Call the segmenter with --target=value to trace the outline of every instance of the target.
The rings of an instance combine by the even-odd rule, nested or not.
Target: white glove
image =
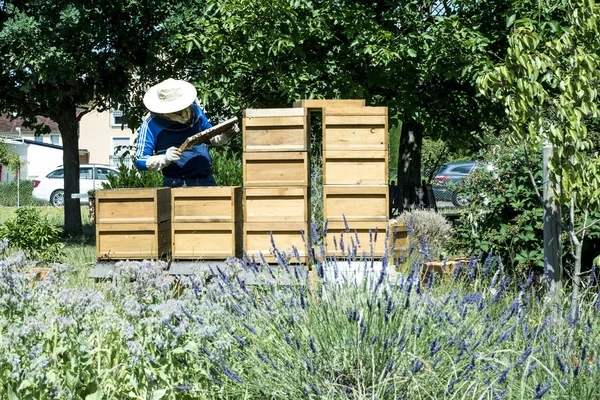
[[[165,154],[156,155],[147,158],[146,162],[146,166],[149,170],[154,171],[159,171],[161,170],[171,163],[180,159],[181,155],[181,151],[176,147],[171,147],[167,149]]]
[[[166,161],[169,163],[179,160],[181,156],[181,152],[178,148],[173,146],[173,147],[168,148],[166,151]]]
[[[239,128],[237,124],[235,124],[235,125],[225,132],[210,139],[212,145],[215,146],[220,146],[224,145],[229,142],[229,141],[235,134],[239,132]]]

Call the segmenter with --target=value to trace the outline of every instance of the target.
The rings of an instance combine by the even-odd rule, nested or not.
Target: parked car
[[[57,207],[64,206],[64,167],[58,166],[43,177],[34,180],[33,198],[39,201],[48,202]],[[80,193],[87,193],[89,190],[102,188],[102,183],[108,183],[108,175],[119,172],[117,169],[109,165],[97,164],[82,164],[80,167]]]
[[[462,193],[458,190],[462,180],[470,175],[476,168],[480,168],[482,165],[474,161],[463,161],[461,162],[452,162],[444,164],[438,170],[433,182],[432,187],[436,201],[447,201],[458,207],[469,206],[469,200],[467,195]]]

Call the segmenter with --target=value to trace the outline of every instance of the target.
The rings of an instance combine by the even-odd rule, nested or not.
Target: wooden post
[[[561,228],[559,222],[561,217],[559,208],[556,203],[552,190],[553,183],[549,180],[549,163],[553,153],[553,148],[551,144],[546,143],[543,147],[543,200],[545,205],[543,217],[544,225],[544,256],[547,262],[546,291],[546,301],[553,303],[559,300],[559,296],[561,292],[562,286],[561,243]]]

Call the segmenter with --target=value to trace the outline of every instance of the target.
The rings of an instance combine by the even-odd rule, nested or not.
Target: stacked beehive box
[[[249,255],[257,258],[260,252],[269,263],[275,261],[272,251],[274,241],[278,250],[293,253],[293,248],[297,249],[301,262],[307,262],[306,243],[299,231],[308,232],[310,216],[310,172],[307,111],[303,108],[283,108],[281,109],[248,109],[244,111],[243,128],[243,142],[244,147],[243,162],[244,187],[243,194],[244,230],[244,248]],[[294,262],[299,260],[294,256],[290,260]]]
[[[171,228],[170,224],[171,202],[170,188],[133,189],[101,190],[96,192],[95,204],[96,212],[96,255],[99,260],[137,259],[157,259],[168,254],[171,247]]]
[[[171,189],[171,195],[172,255],[173,259],[218,259],[222,260],[232,256],[240,257],[242,248],[242,228],[241,204],[242,198],[241,187],[183,187]]]
[[[356,250],[357,256],[364,253],[382,256],[385,252],[386,245],[385,238],[389,216],[388,179],[388,124],[387,107],[324,107],[323,112],[323,184],[324,218],[329,221],[328,236],[337,237],[344,245],[328,243],[327,250],[329,255],[342,255],[342,248],[347,255],[349,250]]]

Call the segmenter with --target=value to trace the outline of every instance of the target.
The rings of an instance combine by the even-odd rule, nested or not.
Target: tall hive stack
[[[96,255],[98,260],[139,259],[157,259],[168,254],[171,248],[171,223],[170,219],[171,207],[171,199],[170,188],[129,189],[101,190],[96,192],[95,200],[96,218]]]
[[[272,238],[279,251],[291,251],[296,248],[300,257],[292,256],[290,262],[307,262],[306,244],[300,233],[302,229],[308,236],[310,219],[310,167],[307,111],[303,108],[282,108],[280,109],[248,109],[244,111],[243,126],[243,169],[244,183],[243,196],[244,230],[244,248],[249,256],[253,256],[258,260],[259,254],[263,255],[268,263],[276,261],[272,253]]]
[[[383,255],[386,247],[385,236],[389,218],[388,171],[388,118],[387,107],[325,107],[323,113],[323,184],[324,218],[329,221],[328,228],[328,236],[338,237],[338,243],[327,243],[327,254],[341,256],[355,249],[358,256],[365,254],[379,257]]]
[[[240,257],[242,248],[241,227],[242,222],[241,209],[241,187],[184,187],[171,189],[172,259],[218,259],[222,260],[232,256]]]

